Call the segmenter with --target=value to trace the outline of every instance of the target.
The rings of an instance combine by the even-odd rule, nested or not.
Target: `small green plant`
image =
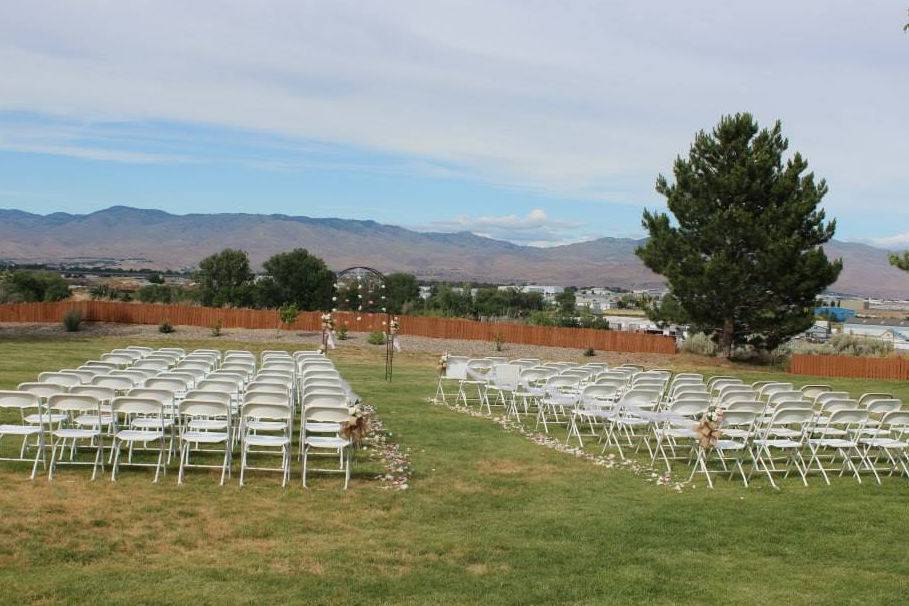
[[[299,314],[299,310],[297,306],[291,303],[292,304],[285,304],[279,308],[279,316],[282,323],[288,327],[295,322]]]
[[[348,330],[346,326],[340,326],[336,331],[336,336],[338,340],[348,340]]]
[[[69,309],[64,315],[62,321],[64,327],[67,332],[77,332],[80,330],[82,321],[82,313],[77,309]]]
[[[494,337],[494,345],[495,351],[500,352],[504,351],[504,340],[500,334],[496,333]]]
[[[707,356],[715,356],[717,353],[717,345],[710,337],[704,333],[693,333],[680,345],[680,350],[683,352]]]
[[[211,328],[211,337],[220,337],[222,334],[222,330],[223,324],[221,320],[217,320]]]
[[[583,352],[583,356],[588,357],[592,357],[596,356],[596,352],[593,347],[589,347]]]
[[[384,332],[379,331],[374,331],[369,334],[367,340],[368,343],[374,345],[383,345],[386,341]]]
[[[158,329],[160,333],[165,334],[169,334],[174,332],[175,330],[172,324],[165,320],[159,324]]]

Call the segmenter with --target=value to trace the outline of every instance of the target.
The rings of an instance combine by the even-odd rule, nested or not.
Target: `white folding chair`
[[[51,455],[48,474],[49,480],[53,479],[57,465],[92,465],[92,475],[90,479],[95,480],[99,467],[103,472],[103,430],[101,424],[102,414],[99,399],[92,395],[67,393],[52,395],[48,400],[48,412],[65,415],[67,419],[62,425],[51,430]],[[96,455],[92,462],[76,460],[76,455],[80,447],[92,449]],[[66,450],[68,441],[70,441],[70,457],[68,461],[58,458],[58,454],[62,457]],[[95,426],[85,422],[86,418],[94,418],[99,421]],[[79,418],[83,422],[75,422]]]
[[[32,462],[31,480],[35,478],[39,461],[46,468],[44,411],[39,396],[33,393],[18,391],[5,390],[0,392],[0,411],[12,410],[18,412],[19,422],[15,423],[4,416],[4,422],[0,423],[0,443],[5,436],[12,436],[22,438],[18,457],[4,457],[0,456],[0,460],[9,461]],[[26,457],[29,447],[34,447],[35,452],[34,457]],[[29,445],[29,438],[35,438],[35,444]]]
[[[157,482],[161,474],[167,472],[164,463],[167,449],[166,442],[167,433],[165,427],[166,418],[164,406],[161,402],[151,398],[140,398],[121,396],[114,399],[111,406],[113,421],[112,481],[116,481],[120,465],[121,449],[125,443],[129,449],[128,461],[124,465],[143,467],[155,467],[155,472],[153,482]],[[147,451],[150,443],[157,443],[158,458],[156,463],[133,462],[132,455],[135,444],[142,444]],[[133,425],[140,425],[140,429],[134,429]]]
[[[275,404],[258,403],[254,401],[245,403],[241,409],[241,435],[240,439],[241,455],[240,486],[244,485],[246,470],[271,471],[282,471],[282,487],[285,487],[290,475],[290,466],[292,442],[292,432],[293,410],[290,403]],[[282,462],[280,467],[255,467],[248,465],[248,455],[253,448],[257,448],[256,453],[268,451],[274,454],[280,454]]]
[[[314,428],[325,424],[340,425],[350,417],[349,409],[340,407],[312,406],[304,407],[302,414],[301,431],[303,438],[303,457],[302,476],[303,486],[307,487],[307,476],[309,471],[317,471],[327,473],[344,473],[344,489],[348,489],[351,469],[352,446],[350,440],[339,435],[328,436],[319,430],[319,435],[311,435],[318,431]],[[309,457],[317,453],[324,453],[338,455],[339,463],[339,468],[309,468]]]
[[[178,484],[183,484],[185,468],[221,468],[220,486],[224,484],[225,478],[230,475],[233,440],[231,436],[231,410],[229,401],[188,397],[179,403],[180,431],[180,461],[178,477]],[[202,463],[190,463],[190,454],[202,444],[206,445],[206,451],[210,451],[214,445],[223,444],[223,460],[221,466]]]

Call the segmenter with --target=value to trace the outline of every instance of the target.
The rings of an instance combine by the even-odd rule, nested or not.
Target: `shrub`
[[[693,333],[681,345],[680,350],[687,353],[708,356],[715,356],[717,352],[717,347],[715,342],[707,335],[703,333]]]
[[[175,330],[173,326],[167,321],[163,321],[159,326],[158,329],[160,333],[167,334],[173,333]]]
[[[596,356],[596,352],[593,347],[588,347],[582,354],[586,357],[592,357]]]
[[[78,332],[80,329],[82,321],[82,313],[77,309],[69,309],[64,315],[62,321],[64,327],[67,332]]]
[[[494,345],[495,351],[500,352],[504,351],[504,341],[501,335],[497,333],[494,337]]]
[[[892,342],[857,335],[843,334],[834,335],[827,343],[812,343],[804,341],[795,341],[781,347],[780,355],[802,354],[837,355],[871,357],[884,357],[891,354],[894,349]]]
[[[374,345],[381,345],[385,344],[385,334],[380,331],[374,331],[369,334],[367,340],[368,343]]]
[[[348,340],[348,330],[346,326],[340,326],[336,332],[336,336],[338,340]]]
[[[220,337],[222,334],[222,328],[223,324],[221,320],[217,320],[211,328],[211,337]]]
[[[288,326],[295,322],[299,314],[299,308],[294,304],[285,304],[279,308],[279,316],[282,323]]]

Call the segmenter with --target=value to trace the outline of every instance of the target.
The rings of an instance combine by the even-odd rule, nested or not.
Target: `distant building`
[[[555,301],[555,297],[563,292],[564,292],[564,287],[551,285],[525,285],[521,286],[515,285],[502,285],[497,288],[501,290],[515,289],[524,293],[540,293],[543,297],[544,301],[551,303]]]
[[[814,316],[822,317],[826,317],[835,322],[846,322],[847,320],[856,316],[856,311],[851,309],[839,307],[825,306],[814,308]]]
[[[843,325],[843,333],[858,336],[862,336],[892,342],[895,349],[905,350],[909,349],[909,320],[896,320],[876,318],[852,318]]]

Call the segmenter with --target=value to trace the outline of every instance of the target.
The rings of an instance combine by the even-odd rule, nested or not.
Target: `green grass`
[[[760,480],[749,488],[723,480],[713,492],[701,486],[679,493],[649,483],[621,469],[603,469],[536,445],[489,422],[430,405],[425,400],[434,392],[436,355],[397,355],[393,385],[383,382],[382,351],[349,347],[333,354],[343,374],[368,401],[374,402],[388,429],[408,448],[415,471],[410,491],[385,491],[361,469],[345,494],[336,478],[321,479],[308,491],[298,485],[282,491],[277,476],[256,475],[247,487],[218,487],[213,475],[197,471],[179,488],[172,469],[160,485],[152,485],[148,471],[125,469],[117,485],[103,479],[90,483],[87,471],[63,468],[55,482],[27,480],[27,465],[0,462],[0,603],[102,603],[517,604],[568,603],[729,604],[904,603],[909,575],[906,540],[909,529],[909,482],[886,478],[882,486],[837,479],[829,488],[814,477],[809,489],[790,479],[776,492]],[[121,339],[0,341],[0,388],[10,388],[42,371],[71,366],[127,342]],[[909,400],[909,385],[884,382],[798,379],[797,383],[824,382],[855,392],[889,390]],[[270,347],[220,339],[187,343],[172,339],[176,345],[260,349]],[[773,376],[753,369],[721,370],[753,380]]]

